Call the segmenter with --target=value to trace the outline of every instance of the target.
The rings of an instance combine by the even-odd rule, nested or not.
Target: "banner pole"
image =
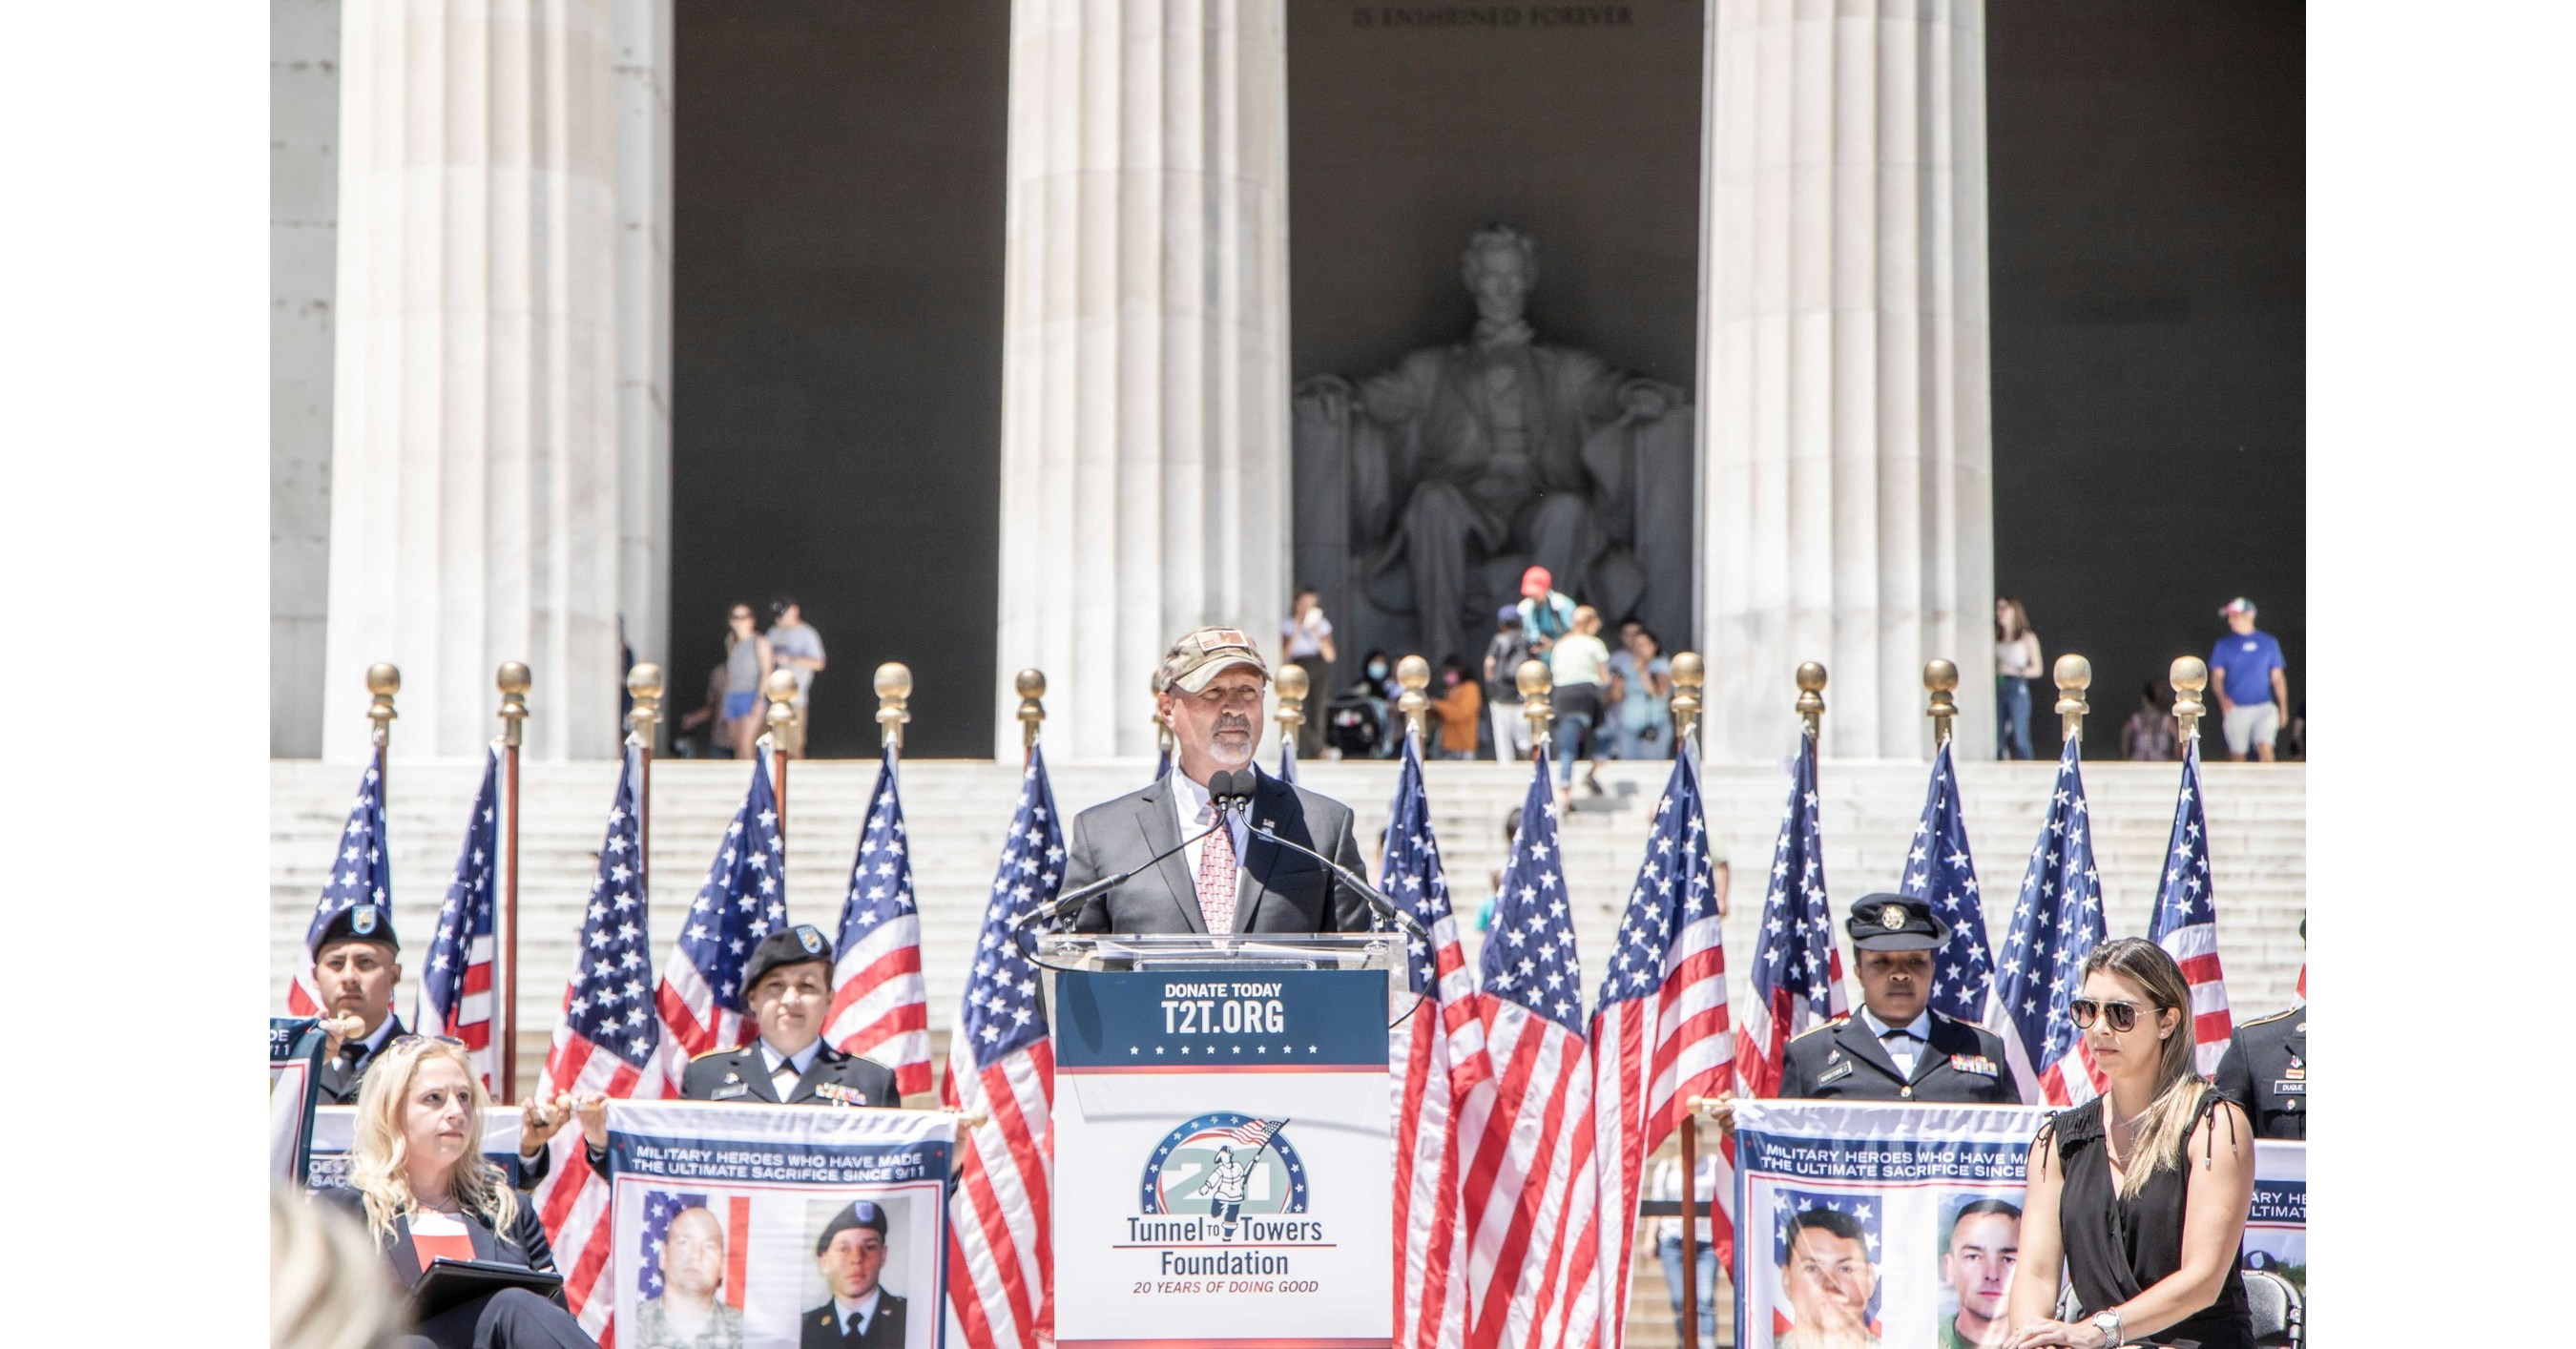
[[[496,956],[499,966],[495,1004],[491,1015],[492,1031],[500,1045],[498,1081],[499,1104],[508,1105],[517,1101],[517,1013],[520,763],[527,694],[532,682],[528,665],[511,660],[500,665],[496,681],[502,696],[504,806],[502,814],[503,881],[497,917]]]

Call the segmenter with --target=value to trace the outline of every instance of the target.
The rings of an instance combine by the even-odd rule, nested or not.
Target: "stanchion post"
[[[1404,720],[1405,734],[1416,741],[1419,753],[1425,732],[1425,718],[1429,700],[1425,691],[1430,679],[1430,670],[1427,661],[1419,655],[1406,655],[1399,660],[1396,670],[1396,681],[1403,691],[1398,697],[1398,711]]]
[[[2089,709],[2086,695],[2092,676],[2089,660],[2078,654],[2068,653],[2060,656],[2054,664],[2054,679],[2061,695],[2054,709],[2061,716],[2063,741],[2080,740],[2084,718]]]
[[[1046,713],[1042,701],[1047,689],[1046,678],[1041,670],[1033,667],[1019,672],[1015,679],[1015,688],[1021,699],[1017,713],[1023,731],[1024,751],[1024,765],[1032,757],[1039,740]]]
[[[2180,737],[2186,742],[2198,739],[2198,722],[2207,710],[2201,696],[2208,683],[2209,673],[2206,662],[2197,656],[2185,655],[2174,660],[2169,667],[2169,682],[2175,691],[2174,715],[2179,724]]]
[[[1675,654],[1670,663],[1670,675],[1674,689],[1670,707],[1677,755],[1697,750],[1703,704],[1702,692],[1705,681],[1705,664],[1697,652],[1685,650]]]
[[[495,679],[502,698],[498,714],[503,724],[504,809],[501,824],[503,861],[502,887],[496,919],[497,997],[492,1016],[494,1036],[500,1046],[498,1084],[501,1104],[507,1105],[516,1101],[517,1070],[516,997],[518,914],[520,765],[524,722],[528,714],[526,696],[533,680],[526,664],[510,660],[500,665]]]
[[[1522,662],[1515,674],[1516,685],[1523,698],[1523,716],[1530,723],[1533,758],[1550,746],[1553,713],[1550,698],[1552,687],[1552,670],[1546,662],[1534,658]]]
[[[1953,732],[1952,723],[1957,713],[1955,694],[1959,674],[1954,663],[1946,659],[1936,658],[1926,663],[1923,675],[1923,682],[1929,696],[1927,715],[1933,720],[1936,751],[1950,742]]]
[[[1302,666],[1291,663],[1282,665],[1275,677],[1277,705],[1273,713],[1283,743],[1294,745],[1298,741],[1305,721],[1305,704],[1311,691],[1309,675]]]

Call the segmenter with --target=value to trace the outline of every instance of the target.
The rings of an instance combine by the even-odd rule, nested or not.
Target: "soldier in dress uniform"
[[[886,1215],[880,1204],[860,1199],[840,1209],[819,1234],[816,1247],[817,1264],[832,1298],[803,1314],[799,1349],[897,1349],[905,1343],[907,1299],[882,1287],[881,1276],[888,1256]]]
[[[1925,899],[1881,893],[1865,896],[1853,905],[1845,926],[1852,938],[1864,1005],[1856,1012],[1815,1027],[1789,1042],[1779,1097],[1948,1103],[2019,1104],[2019,1092],[1999,1037],[1987,1029],[1929,1010],[1936,952],[1949,933]]]
[[[343,909],[329,921],[313,951],[312,979],[320,998],[326,1055],[318,1079],[320,1102],[335,1105],[354,1105],[366,1067],[405,1027],[393,1010],[393,996],[400,979],[399,946],[388,907],[363,901]]]
[[[2304,1141],[2308,1109],[2304,1104],[2306,1086],[2305,1041],[2307,1010],[2303,1003],[2288,1010],[2237,1026],[2213,1076],[2216,1089],[2248,1112],[2257,1137]]]

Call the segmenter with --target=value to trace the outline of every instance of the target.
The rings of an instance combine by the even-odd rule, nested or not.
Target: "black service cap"
[[[1929,900],[1886,892],[1866,895],[1853,904],[1845,926],[1857,950],[1899,951],[1927,950],[1941,947],[1948,934],[1948,927],[1932,914]]]
[[[370,902],[361,902],[342,909],[329,920],[313,947],[313,953],[317,958],[323,949],[335,943],[354,940],[375,943],[397,952],[401,949],[393,926],[390,907]]]
[[[887,1235],[888,1225],[883,1207],[872,1201],[857,1200],[838,1211],[822,1230],[817,1240],[816,1256],[824,1254],[839,1233],[862,1228],[873,1230],[882,1238]]]
[[[792,927],[772,932],[763,938],[754,949],[746,965],[743,988],[747,995],[771,969],[815,960],[830,966],[835,958],[831,942],[819,929],[809,924],[799,924]]]

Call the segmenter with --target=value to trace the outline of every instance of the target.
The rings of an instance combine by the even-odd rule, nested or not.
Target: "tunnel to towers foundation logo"
[[[1303,1246],[1323,1244],[1322,1222],[1295,1217],[1307,1213],[1309,1194],[1307,1170],[1285,1131],[1289,1120],[1265,1120],[1234,1112],[1211,1112],[1191,1118],[1163,1136],[1143,1170],[1139,1199],[1140,1216],[1129,1218],[1130,1239],[1138,1244],[1162,1246],[1166,1274],[1287,1274],[1287,1257],[1247,1251],[1206,1255],[1184,1254],[1189,1249],[1228,1245]]]

